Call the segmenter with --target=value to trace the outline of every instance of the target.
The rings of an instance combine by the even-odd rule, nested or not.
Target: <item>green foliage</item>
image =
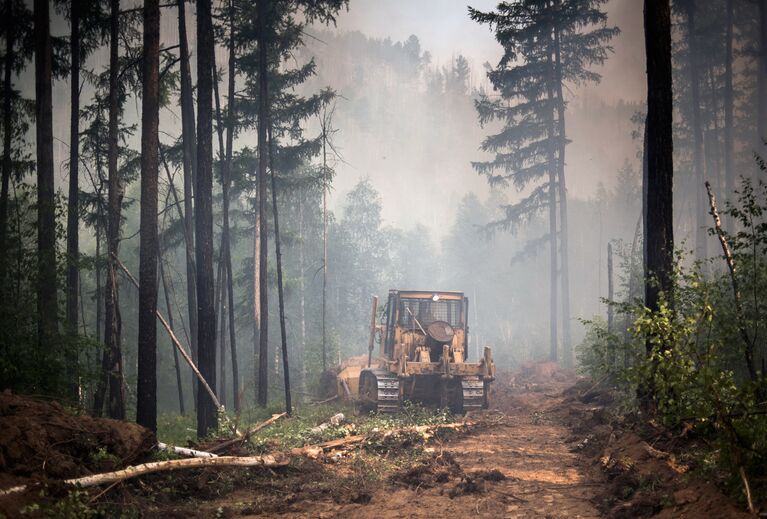
[[[684,255],[678,254],[676,260],[675,288],[672,294],[663,294],[658,311],[652,312],[639,302],[611,303],[617,309],[619,316],[629,316],[628,338],[608,333],[603,322],[598,320],[587,322],[587,335],[579,350],[581,370],[599,380],[608,380],[622,390],[627,397],[633,398],[641,386],[650,388],[657,416],[671,428],[688,424],[699,434],[710,439],[716,455],[707,457],[705,465],[714,461],[734,475],[733,484],[738,484],[737,473],[742,466],[759,481],[767,462],[767,409],[764,396],[767,392],[767,380],[760,370],[764,366],[766,350],[763,340],[759,338],[767,286],[767,222],[763,219],[767,211],[767,184],[743,178],[737,204],[728,204],[722,216],[737,221],[738,232],[725,235],[734,257],[737,294],[729,271],[721,260],[686,264]],[[629,363],[618,362],[624,353],[628,355]]]
[[[68,492],[63,498],[59,498],[54,501],[49,501],[46,497],[45,491],[41,493],[42,502],[29,505],[23,508],[20,512],[22,516],[29,515],[36,517],[56,518],[57,519],[88,519],[102,516],[96,509],[89,506],[88,501],[88,493],[80,490],[74,490]]]

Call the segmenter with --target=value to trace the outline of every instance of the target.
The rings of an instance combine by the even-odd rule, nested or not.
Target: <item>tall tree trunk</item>
[[[95,253],[95,280],[96,284],[95,291],[96,315],[96,338],[101,333],[102,319],[102,307],[101,300],[102,296],[101,267],[102,260],[101,247],[101,220],[103,217],[100,207],[101,191],[100,189],[96,191],[100,202],[97,208],[97,219],[95,227],[96,238]],[[96,416],[102,416],[104,400],[109,381],[110,367],[110,351],[107,349],[105,340],[105,346],[101,354],[101,366],[99,376],[94,393],[92,413]]]
[[[179,47],[180,61],[180,85],[182,128],[182,153],[184,196],[184,227],[186,270],[187,304],[191,342],[190,346],[193,360],[197,361],[198,348],[197,343],[197,310],[194,226],[193,187],[197,166],[194,103],[192,93],[192,86],[185,14],[185,0],[177,0],[178,12]],[[197,398],[197,385],[195,377],[192,384],[195,403]]]
[[[212,127],[213,65],[214,47],[210,0],[199,0],[197,4],[197,40],[198,44],[197,63],[198,76],[197,165],[195,184],[195,211],[198,323],[198,344],[199,368],[202,375],[211,387],[216,388],[216,321],[214,301],[212,198]],[[197,434],[202,437],[217,426],[217,409],[212,399],[198,381]]]
[[[171,329],[175,334],[175,330],[172,307],[169,294],[168,283],[166,278],[162,255],[159,259],[159,273],[163,289],[163,293],[166,304],[166,308],[168,323]],[[182,380],[177,348],[172,348],[174,359],[174,369],[176,374],[176,378],[179,402],[179,411],[182,416],[185,415],[185,408],[184,401]],[[167,206],[167,199],[166,201],[166,208]]]
[[[645,239],[645,305],[652,311],[658,311],[660,291],[671,296],[673,261],[673,159],[672,111],[671,32],[669,0],[645,0],[644,9],[645,43],[647,62],[647,80],[648,104],[645,151],[647,165],[646,182],[644,235]],[[652,346],[649,340],[647,346],[649,354]]]
[[[608,283],[607,308],[607,331],[609,335],[613,332],[614,310],[613,304],[614,300],[613,269],[613,256],[612,243],[608,241],[607,248],[607,278]]]
[[[271,182],[272,204],[274,223],[276,262],[277,270],[278,301],[279,307],[279,317],[281,337],[282,357],[286,412],[290,417],[292,410],[289,364],[285,319],[284,302],[282,260],[280,239],[279,222],[276,189],[276,173],[274,168],[272,130],[269,126],[269,153],[271,176]]]
[[[70,119],[70,155],[67,230],[67,268],[66,301],[66,316],[68,327],[68,331],[73,337],[77,337],[78,323],[79,253],[79,137],[80,51],[80,0],[72,0],[70,15],[71,30],[70,41],[71,66],[70,71],[70,100],[71,104]],[[77,379],[78,363],[77,350],[70,344],[67,361],[69,389],[69,397],[74,401],[78,400],[79,386]]]
[[[216,292],[216,299],[217,317],[220,321],[219,329],[218,346],[220,354],[218,397],[222,406],[227,406],[226,392],[226,319],[226,306],[224,302],[224,292],[226,285],[226,274],[223,259],[223,252],[220,253],[218,265],[218,274]]]
[[[213,74],[218,136],[219,140],[219,158],[222,188],[223,220],[221,242],[221,261],[225,270],[222,296],[223,306],[227,308],[227,313],[222,316],[222,329],[226,329],[223,319],[228,319],[229,338],[232,357],[234,408],[239,412],[239,377],[237,361],[234,319],[231,250],[231,237],[229,217],[230,207],[231,166],[233,141],[233,105],[235,94],[235,69],[234,36],[231,30],[228,45],[229,54],[228,65],[229,69],[228,82],[228,103],[226,121],[222,115],[218,85],[218,77],[214,59]],[[230,18],[233,17],[233,8],[230,1]],[[220,387],[225,388],[226,382],[222,379]],[[222,363],[221,373],[225,375],[225,367]],[[224,142],[224,133],[226,133],[226,142]],[[221,338],[225,337],[222,331]],[[229,22],[233,24],[233,18]],[[222,360],[224,354],[222,350]]]
[[[760,45],[759,50],[757,87],[757,102],[758,106],[757,119],[757,136],[755,146],[756,153],[763,154],[763,149],[767,140],[767,0],[758,0]]]
[[[733,61],[733,4],[734,0],[726,0],[726,49],[725,53],[724,120],[724,156],[725,178],[725,196],[730,199],[735,189],[735,178],[733,162],[734,149],[733,130],[733,107],[734,103],[733,94],[733,73],[732,69]],[[728,218],[726,224],[726,228],[729,233],[733,232],[732,219]]]
[[[225,246],[225,262],[227,281],[227,294],[229,325],[229,337],[231,353],[232,370],[233,402],[235,411],[239,413],[240,407],[239,370],[236,343],[235,310],[234,302],[233,273],[231,251],[231,237],[229,216],[230,206],[231,165],[232,161],[235,118],[235,90],[236,68],[234,32],[234,8],[233,1],[229,0],[230,27],[228,65],[228,90],[226,132],[226,154],[223,167],[223,199]]]
[[[305,238],[306,240],[304,225],[304,195],[300,191],[298,195],[299,213],[299,282],[300,300],[299,304],[300,318],[300,337],[299,350],[296,356],[299,363],[298,370],[300,379],[299,382],[299,388],[304,392],[306,385],[306,365],[305,361],[306,341],[306,289],[305,272],[306,268],[305,263]]]
[[[6,46],[4,64],[3,97],[3,136],[2,185],[0,189],[0,250],[7,251],[8,219],[8,209],[9,191],[12,168],[11,144],[12,140],[12,81],[15,40],[13,14],[13,1],[9,1],[6,15],[5,26]],[[5,286],[7,271],[7,259],[5,254],[0,254],[0,294],[6,295]]]
[[[322,286],[322,358],[323,372],[327,371],[327,289],[328,267],[328,219],[327,194],[329,182],[329,178],[327,164],[327,129],[328,124],[326,112],[324,113],[322,126],[323,158],[323,191],[322,195],[323,217],[323,258],[322,267],[323,271]]]
[[[267,282],[267,246],[266,213],[267,165],[268,158],[267,143],[267,132],[269,104],[268,96],[267,27],[266,19],[267,13],[266,1],[257,3],[259,60],[258,71],[259,90],[258,109],[258,151],[259,155],[258,172],[258,218],[260,246],[259,253],[259,287],[260,309],[259,353],[258,405],[264,408],[267,404],[268,398],[268,368],[269,364],[268,349],[268,305]]]
[[[693,174],[696,200],[695,237],[696,258],[701,259],[707,258],[707,224],[707,206],[703,186],[706,175],[704,170],[703,151],[703,141],[700,108],[698,53],[696,41],[695,10],[695,2],[690,0],[685,3],[688,42],[688,50],[690,66],[690,79],[692,111],[693,155],[694,170]]]
[[[160,11],[159,0],[146,0],[144,4],[144,41],[142,107],[140,239],[139,274],[137,403],[136,422],[156,432],[157,420],[157,347],[156,318],[157,304],[158,220],[158,185],[159,151],[158,145],[159,131],[159,93]]]
[[[119,57],[120,0],[111,0],[110,40],[109,105],[108,138],[108,185],[107,218],[107,279],[104,294],[105,322],[104,341],[108,359],[106,366],[109,373],[109,417],[120,419],[125,419],[125,405],[123,375],[123,362],[121,350],[121,316],[119,308],[119,292],[117,259],[119,250],[123,188],[118,168],[118,129],[120,110],[118,97]]]
[[[55,347],[56,342],[58,315],[57,290],[56,255],[55,191],[54,182],[52,104],[52,48],[50,32],[49,0],[34,0],[35,78],[36,107],[37,205],[38,276],[37,285],[38,341],[41,351]]]
[[[557,111],[559,146],[558,155],[558,176],[557,174],[560,215],[560,236],[562,307],[563,358],[565,366],[571,366],[573,361],[572,356],[572,351],[570,317],[569,251],[568,216],[565,174],[566,131],[565,104],[563,94],[563,79],[561,59],[561,47],[559,30],[555,28],[554,35],[555,67],[555,83],[557,98]]]
[[[554,116],[554,87],[553,82],[555,73],[552,58],[553,49],[549,47],[549,54],[547,62],[548,71],[547,90],[547,98],[550,105],[546,107],[547,113],[548,163],[549,215],[550,259],[550,351],[549,358],[555,363],[558,359],[558,293],[557,287],[558,271],[557,245],[558,241],[557,232],[557,180],[558,168],[556,158]]]
[[[257,189],[254,202],[254,209],[253,250],[253,312],[253,370],[256,401],[258,401],[259,389],[258,381],[260,374],[260,363],[259,361],[261,308],[260,287],[260,250],[261,246],[260,233],[260,218],[258,215],[258,210],[260,199],[260,193]]]

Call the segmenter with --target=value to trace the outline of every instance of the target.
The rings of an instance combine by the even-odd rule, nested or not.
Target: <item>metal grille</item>
[[[399,321],[401,326],[413,327],[417,326],[412,320],[411,312],[424,328],[434,321],[444,321],[455,327],[461,327],[461,309],[462,301],[458,300],[446,300],[434,301],[430,299],[402,299],[400,303]]]

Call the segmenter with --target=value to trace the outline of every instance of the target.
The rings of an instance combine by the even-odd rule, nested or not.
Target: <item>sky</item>
[[[435,145],[428,131],[423,132],[424,139],[420,149],[393,148],[385,136],[390,130],[382,121],[366,143],[379,147],[378,153],[367,150],[363,154],[358,143],[347,132],[355,130],[339,128],[339,146],[346,149],[347,164],[338,166],[330,203],[334,211],[340,210],[345,202],[345,195],[360,178],[368,177],[383,197],[383,217],[389,223],[408,229],[415,222],[425,224],[438,238],[446,231],[453,216],[451,208],[469,191],[485,198],[489,192],[486,181],[471,170],[470,161],[483,159],[478,150],[482,138],[490,130],[479,130],[475,117],[464,120],[474,128],[464,128],[467,144],[459,149],[451,148],[447,141]],[[608,24],[620,27],[621,33],[611,41],[615,51],[604,65],[593,70],[602,74],[601,84],[567,85],[565,95],[568,102],[568,138],[572,141],[567,151],[568,193],[576,198],[588,198],[594,195],[600,185],[613,186],[621,165],[636,158],[635,145],[630,136],[632,128],[630,118],[638,103],[645,99],[644,48],[642,21],[642,2],[635,0],[607,0]],[[404,42],[412,33],[418,37],[423,50],[430,52],[434,66],[448,66],[456,55],[461,54],[468,58],[472,71],[472,86],[490,87],[485,77],[484,63],[496,64],[501,55],[501,48],[489,27],[477,24],[469,18],[466,0],[350,0],[349,10],[340,14],[334,30],[340,33],[358,31],[370,37]],[[493,10],[497,0],[476,0],[469,5],[480,10]],[[427,148],[450,156],[435,166],[429,159]],[[429,125],[426,120],[418,121],[414,111],[410,125]],[[400,162],[392,162],[392,149],[398,150]],[[512,201],[524,195],[508,190]],[[430,185],[416,185],[421,177]]]
[[[342,31],[358,30],[370,36],[404,41],[411,33],[418,36],[424,49],[431,53],[436,63],[446,63],[459,52],[468,57],[475,71],[479,72],[485,62],[495,63],[501,55],[500,47],[489,28],[475,23],[468,18],[468,6],[481,10],[492,10],[498,2],[494,0],[475,0],[467,4],[466,0],[351,0],[349,9],[338,17],[337,30]],[[621,99],[638,101],[644,98],[645,92],[644,57],[642,23],[642,2],[638,0],[608,0],[607,8],[610,24],[620,26],[621,34],[613,40],[614,54],[602,69],[603,80],[600,85],[587,87],[585,91],[593,91],[604,100],[615,101]]]

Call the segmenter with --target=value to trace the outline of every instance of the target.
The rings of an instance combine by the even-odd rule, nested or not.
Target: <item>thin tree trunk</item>
[[[139,261],[138,344],[137,405],[136,422],[156,432],[157,424],[157,340],[156,319],[157,307],[158,211],[159,121],[159,64],[160,42],[160,13],[159,0],[146,0],[144,7],[144,40],[142,108],[141,161],[140,253]]]
[[[694,170],[693,174],[696,200],[695,237],[696,258],[701,259],[707,258],[706,208],[703,184],[706,176],[703,159],[703,141],[700,108],[698,53],[696,42],[695,7],[694,1],[689,1],[685,4],[686,10],[687,33],[688,39],[688,50],[690,65],[690,79],[692,111],[693,155]]]
[[[614,297],[613,272],[613,254],[612,243],[608,241],[607,248],[607,266],[608,290],[607,301],[608,299],[607,308],[607,331],[609,335],[613,332],[614,311],[613,307]]]
[[[224,318],[228,318],[229,337],[232,360],[232,366],[234,405],[235,411],[239,411],[239,376],[236,349],[236,331],[234,321],[234,301],[232,274],[231,249],[231,237],[229,216],[230,208],[231,164],[233,149],[233,105],[235,97],[235,70],[234,37],[231,29],[228,46],[229,51],[228,68],[228,95],[227,118],[223,121],[221,112],[217,72],[215,63],[213,68],[214,78],[216,110],[218,125],[219,151],[221,170],[223,224],[222,228],[221,259],[224,265],[226,281],[223,288],[226,292],[224,305],[228,310],[227,314],[222,317],[222,324]],[[230,17],[233,17],[233,8],[230,1]],[[225,389],[225,381],[221,380],[221,387]],[[224,130],[226,130],[226,143],[224,143]],[[226,373],[223,364],[221,374]],[[234,23],[232,18],[229,23]]]
[[[184,196],[184,223],[187,299],[188,316],[191,339],[192,358],[197,362],[198,349],[197,340],[198,329],[197,314],[197,309],[194,225],[193,189],[197,166],[194,103],[192,95],[192,87],[185,13],[185,0],[178,0],[178,17],[180,68],[180,84],[182,127],[182,140],[183,144],[182,153]],[[196,404],[197,400],[197,384],[193,378],[193,396]]]
[[[758,67],[757,90],[757,133],[755,147],[756,153],[761,153],[767,139],[767,0],[758,0],[760,45],[759,52]]]
[[[163,264],[162,254],[159,260],[159,273],[163,289],[163,293],[166,304],[166,308],[168,319],[168,323],[175,334],[175,329],[171,304],[169,293],[168,285]],[[182,416],[185,415],[185,409],[181,373],[177,349],[173,347],[174,366],[176,377],[179,402],[179,411]]]
[[[121,317],[119,307],[119,288],[115,258],[119,257],[119,250],[123,188],[118,169],[118,129],[120,110],[118,98],[119,56],[120,4],[119,0],[111,0],[110,41],[109,105],[108,138],[108,168],[107,251],[107,279],[104,294],[105,321],[104,342],[108,357],[108,361],[105,366],[109,373],[109,393],[108,416],[121,420],[125,418],[125,403],[123,379],[123,362],[121,350]]]
[[[222,251],[219,261],[217,291],[217,317],[220,321],[220,325],[218,343],[220,354],[219,377],[220,377],[218,394],[220,402],[223,406],[227,406],[226,393],[226,387],[227,383],[226,378],[226,314],[227,310],[224,300],[224,290],[226,290],[226,273],[222,255]]]
[[[558,241],[557,234],[557,178],[558,171],[554,141],[555,137],[554,118],[554,88],[552,83],[555,73],[551,53],[553,49],[549,49],[548,63],[549,75],[547,83],[547,96],[551,105],[546,108],[547,112],[548,163],[549,203],[550,268],[550,350],[549,357],[551,361],[556,362],[558,358],[558,292],[557,288],[558,270],[557,245]]]
[[[198,350],[200,371],[211,387],[216,388],[216,321],[214,301],[213,251],[212,196],[212,127],[213,63],[214,47],[210,0],[199,0],[197,6],[197,40],[198,44],[197,63],[198,74],[197,167],[195,186],[196,201],[195,206],[196,251],[198,316]],[[197,432],[199,437],[203,437],[212,429],[216,429],[218,421],[216,406],[208,394],[198,386]]]
[[[572,350],[570,318],[569,250],[568,216],[565,174],[566,131],[565,104],[563,94],[563,80],[561,60],[561,47],[559,29],[554,31],[555,69],[555,82],[557,94],[557,110],[559,146],[558,167],[558,186],[560,217],[561,288],[562,292],[562,321],[563,357],[565,366],[571,366],[573,361],[572,356]]]
[[[328,267],[328,221],[327,194],[329,179],[327,164],[327,154],[326,150],[327,140],[327,115],[323,117],[322,133],[323,145],[323,192],[322,196],[323,212],[323,261],[322,265],[323,269],[322,288],[322,351],[323,373],[327,370],[327,289]]]
[[[97,222],[95,227],[96,237],[95,264],[95,276],[96,284],[95,291],[96,313],[96,338],[101,333],[102,319],[102,310],[101,299],[102,295],[101,284],[101,263],[102,259],[101,250],[101,239],[100,222],[103,217],[100,208],[101,191],[98,190]],[[108,386],[110,369],[110,353],[105,344],[101,356],[101,365],[99,376],[94,393],[93,405],[92,412],[94,416],[102,416],[105,394]]]
[[[15,40],[13,16],[13,1],[9,1],[7,5],[9,10],[6,14],[5,26],[6,46],[4,64],[3,99],[3,135],[2,186],[0,190],[0,250],[7,251],[8,219],[8,211],[9,189],[12,167],[11,145],[12,125],[12,81]],[[0,254],[0,293],[5,294],[5,284],[7,272],[7,259],[5,254]]]
[[[259,254],[259,289],[260,311],[259,351],[258,406],[266,407],[268,399],[268,305],[267,282],[267,242],[266,217],[267,162],[268,158],[267,143],[267,131],[269,106],[268,93],[268,82],[266,2],[258,2],[258,42],[259,54],[258,77],[259,84],[258,115],[258,151],[259,155],[258,174],[258,217],[260,245]]]
[[[734,148],[733,131],[733,73],[732,69],[733,59],[733,4],[734,0],[726,0],[726,40],[725,67],[724,108],[724,150],[725,184],[725,197],[729,199],[735,191],[735,177],[733,163]],[[728,219],[726,229],[729,234],[733,231],[732,219]]]
[[[66,298],[66,316],[69,333],[76,338],[78,327],[79,249],[79,133],[80,75],[80,0],[73,0],[71,4],[70,17],[71,28],[70,43],[71,64],[70,73],[70,153],[68,203],[67,226],[67,275]],[[69,388],[69,397],[74,401],[78,400],[79,386],[77,379],[77,351],[72,344],[69,348],[67,363]]]
[[[224,163],[223,185],[225,190],[223,194],[224,212],[224,230],[226,234],[225,261],[227,280],[227,295],[229,311],[229,327],[232,370],[233,402],[235,411],[239,413],[241,408],[239,382],[239,371],[236,342],[235,314],[233,280],[233,273],[231,251],[231,236],[229,216],[230,206],[231,165],[232,161],[235,118],[235,90],[236,68],[234,32],[234,9],[233,0],[229,1],[230,28],[228,66],[229,66],[226,132],[226,155]]]
[[[644,219],[642,210],[637,220],[636,224],[630,252],[628,287],[628,302],[632,304],[636,296],[637,282],[637,276],[635,274],[636,269],[634,260],[641,230]],[[624,314],[623,331],[624,356],[623,361],[624,368],[629,368],[631,364],[631,358],[629,345],[630,341],[630,325],[633,317],[627,313]]]
[[[673,262],[673,162],[672,158],[673,148],[672,119],[673,104],[672,89],[670,0],[645,0],[644,17],[647,72],[648,110],[647,114],[645,151],[647,164],[644,231],[646,252],[645,269],[645,305],[652,311],[658,311],[661,291],[671,297]],[[648,339],[647,347],[649,355],[652,345]]]
[[[300,192],[298,196],[299,212],[299,280],[300,302],[299,306],[300,316],[300,337],[299,350],[296,356],[299,362],[299,374],[300,378],[299,387],[304,392],[306,381],[306,365],[305,361],[306,341],[306,307],[305,252],[304,205],[304,195]]]
[[[224,313],[222,292],[225,282],[223,271],[224,269],[221,248],[219,248],[219,255],[217,265],[217,272],[214,281],[214,304],[216,320],[221,320],[221,324],[217,324],[217,329],[218,336],[215,343],[216,349],[216,355],[221,357],[222,361],[218,366],[219,370],[219,376],[218,385],[216,392],[222,405],[226,405],[225,392],[225,385],[222,379],[224,375],[225,364],[223,360],[224,358],[222,350],[224,347],[222,344],[223,335],[221,335],[221,327],[223,324]]]
[[[283,276],[278,210],[276,190],[276,173],[274,167],[272,130],[269,126],[269,157],[271,173],[271,184],[273,216],[274,220],[275,246],[277,273],[279,316],[281,336],[282,356],[283,371],[285,398],[285,410],[289,417],[292,412],[292,407],[290,383],[288,349],[284,305]]]
[[[34,0],[35,66],[36,121],[37,185],[37,232],[38,252],[37,265],[38,271],[37,288],[38,344],[42,351],[56,347],[56,336],[58,332],[57,274],[56,269],[56,233],[53,149],[52,96],[52,48],[50,32],[49,0]]]

